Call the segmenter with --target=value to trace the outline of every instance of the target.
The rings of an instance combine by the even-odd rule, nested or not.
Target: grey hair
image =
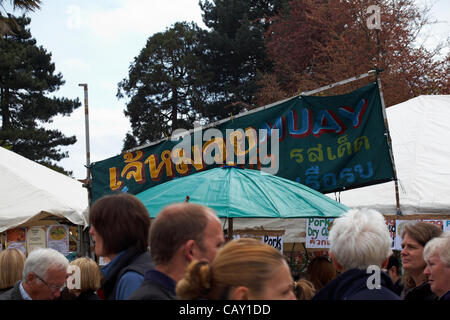
[[[354,268],[365,269],[372,265],[381,266],[384,260],[392,254],[390,234],[384,218],[382,214],[372,209],[363,209],[357,210],[353,209],[348,211],[342,216],[335,220],[329,233],[330,249],[339,264],[346,270]]]
[[[428,262],[431,256],[437,253],[441,261],[445,263],[450,268],[450,232],[445,232],[439,237],[434,238],[427,243],[424,248],[423,254],[424,260]]]
[[[30,252],[26,260],[22,275],[24,281],[28,274],[32,272],[36,274],[41,277],[45,276],[47,272],[51,267],[55,267],[60,270],[65,270],[69,267],[69,262],[65,256],[59,252],[53,249],[49,248],[39,248]]]

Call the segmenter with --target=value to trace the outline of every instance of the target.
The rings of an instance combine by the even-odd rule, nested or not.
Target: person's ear
[[[230,298],[232,299],[230,300],[249,300],[250,293],[248,288],[244,286],[240,286],[235,288],[232,290]]]
[[[381,266],[382,269],[387,269],[388,261],[389,263],[389,258],[386,258],[383,262]],[[393,266],[390,268],[393,269],[393,271],[395,271],[397,270],[392,268],[396,268],[397,267]]]
[[[190,262],[194,260],[195,242],[194,240],[188,240],[184,245],[183,249],[183,253],[186,259]]]
[[[343,268],[336,259],[333,253],[333,251],[332,253],[330,250],[329,255],[332,261],[334,268],[335,266],[336,271],[341,272],[342,272]]]
[[[30,272],[30,274],[29,272],[27,276],[26,274],[25,280],[24,282],[29,285],[33,282],[33,280],[37,279],[36,275],[32,272]]]

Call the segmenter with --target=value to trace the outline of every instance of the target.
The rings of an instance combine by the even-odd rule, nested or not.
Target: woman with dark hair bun
[[[148,243],[150,223],[150,217],[146,208],[138,198],[129,194],[122,193],[113,195],[108,195],[97,200],[91,208],[89,218],[91,227],[89,233],[92,237],[95,244],[95,255],[109,258],[111,262],[101,269],[104,279],[102,288],[105,299],[110,300],[126,300],[132,292],[139,288],[144,279],[144,272],[153,267],[148,249]]]

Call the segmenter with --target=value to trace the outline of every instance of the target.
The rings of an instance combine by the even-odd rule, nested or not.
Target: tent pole
[[[328,85],[309,91],[305,92],[299,92],[299,95],[307,96],[312,95],[316,93],[331,89],[332,88],[354,81],[362,79],[372,75],[376,73],[376,70],[371,70],[366,73],[356,76],[347,79]]]
[[[228,222],[228,229],[227,231],[228,235],[228,239],[229,241],[233,239],[233,218],[227,218]]]
[[[376,80],[378,85],[380,98],[382,107],[382,111],[386,132],[387,141],[393,169],[394,179],[395,192],[396,204],[396,214],[401,216],[402,214],[400,207],[398,181],[395,164],[390,133],[386,113],[386,109],[384,99],[381,82],[379,74],[384,70],[376,68]]]
[[[82,227],[79,225],[77,225],[77,242],[76,240],[77,246],[77,257],[80,257],[82,252],[81,248],[82,246],[82,234],[81,236],[82,231]]]
[[[88,85],[84,83],[78,85],[84,88],[84,94],[85,114],[85,122],[86,154],[86,161],[87,175],[86,179],[87,179],[86,183],[89,187],[90,181],[90,149],[89,128],[89,122],[88,101]]]
[[[87,172],[86,181],[83,187],[86,187],[88,192],[88,211],[91,204],[91,184],[90,161],[90,148],[89,125],[89,120],[88,97],[88,84],[84,83],[80,83],[79,86],[84,88],[84,94],[85,116],[85,128],[86,150],[86,166]],[[90,240],[85,239],[90,237],[86,234],[87,230],[81,230],[80,234],[80,250],[81,256],[88,256],[90,249]]]

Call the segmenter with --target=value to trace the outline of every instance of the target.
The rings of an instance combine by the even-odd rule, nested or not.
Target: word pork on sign
[[[283,252],[283,237],[281,236],[267,236],[267,235],[263,237],[263,242],[277,249],[282,252]]]

